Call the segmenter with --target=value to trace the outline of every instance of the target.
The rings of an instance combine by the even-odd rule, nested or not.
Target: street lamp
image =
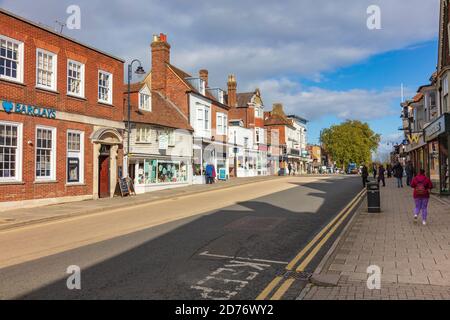
[[[127,129],[128,133],[127,134],[127,157],[126,166],[124,169],[128,178],[129,174],[128,169],[128,161],[130,150],[130,144],[131,126],[130,121],[131,123],[131,110],[130,95],[131,87],[132,71],[132,67],[133,63],[137,62],[139,65],[136,70],[135,73],[139,75],[143,75],[145,74],[145,70],[143,68],[141,63],[138,59],[134,59],[128,66],[128,94],[127,92],[128,97],[128,101],[127,106],[128,106]]]

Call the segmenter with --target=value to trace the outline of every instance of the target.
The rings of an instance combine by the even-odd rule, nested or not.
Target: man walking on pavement
[[[394,167],[393,166],[394,177],[398,178],[397,179],[397,184],[398,188],[403,188],[403,176],[404,170],[402,165],[401,165],[398,161]]]
[[[378,183],[380,183],[380,180],[383,184],[383,188],[384,187],[386,186],[385,181],[385,169],[383,165],[382,164],[379,166],[378,173]]]
[[[367,166],[364,163],[363,166],[361,170],[361,174],[363,183],[363,187],[366,187],[366,183],[368,182],[368,175],[369,175]]]
[[[429,189],[430,191],[433,187],[431,180],[425,175],[425,170],[421,169],[418,175],[413,179],[411,183],[411,187],[414,188],[413,199],[414,197],[415,204],[414,221],[417,222],[419,213],[422,211],[422,221],[423,225],[426,225],[427,221],[428,210],[427,209],[430,196]]]
[[[376,180],[377,172],[377,167],[375,163],[373,165],[372,171],[374,180]]]
[[[415,171],[411,161],[408,161],[407,166],[406,164],[405,170],[407,178],[406,182],[409,187],[411,183],[415,174]]]
[[[288,174],[290,177],[291,174],[292,166],[290,162],[288,165]]]

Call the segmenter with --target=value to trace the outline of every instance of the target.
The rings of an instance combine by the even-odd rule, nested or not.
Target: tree
[[[351,163],[357,163],[358,165],[362,163],[370,163],[372,152],[377,150],[380,140],[380,135],[372,131],[367,123],[355,120],[348,120],[338,125],[334,125],[329,128],[323,130],[320,138],[324,151],[328,153],[338,165],[344,169]]]

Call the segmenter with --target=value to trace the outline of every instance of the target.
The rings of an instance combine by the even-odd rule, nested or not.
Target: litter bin
[[[371,213],[377,213],[381,212],[380,201],[380,187],[378,183],[376,182],[368,182],[367,185],[367,194],[368,212]]]

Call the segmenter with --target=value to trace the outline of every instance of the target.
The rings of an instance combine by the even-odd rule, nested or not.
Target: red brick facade
[[[56,119],[51,119],[16,113],[8,113],[0,106],[0,122],[6,123],[12,122],[21,124],[23,129],[22,140],[22,181],[10,182],[0,181],[0,201],[13,201],[63,197],[88,196],[94,194],[94,146],[90,138],[94,131],[102,127],[104,123],[111,124],[123,121],[122,87],[123,83],[123,61],[109,55],[76,42],[2,10],[0,14],[0,35],[23,43],[23,82],[16,83],[0,77],[0,100],[40,108],[48,108],[56,110]],[[36,175],[36,126],[46,126],[56,129],[56,171],[51,181],[37,182]],[[74,184],[67,184],[67,130],[75,130],[84,132],[84,150],[82,150],[84,161],[84,181]],[[57,58],[56,77],[56,91],[36,88],[36,49],[42,49],[55,54]],[[68,58],[84,65],[84,97],[80,98],[67,95]],[[98,70],[106,71],[112,75],[112,104],[98,103]],[[122,152],[119,146],[117,161],[119,166],[122,161]],[[112,127],[119,132],[121,127]]]

